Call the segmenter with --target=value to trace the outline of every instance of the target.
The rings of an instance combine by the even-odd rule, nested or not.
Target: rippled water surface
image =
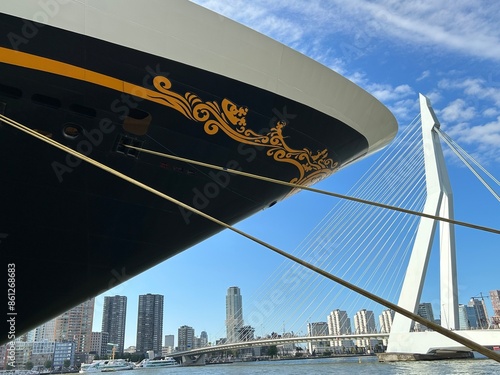
[[[144,375],[199,375],[226,374],[230,375],[261,374],[278,375],[282,374],[295,375],[309,374],[382,375],[401,374],[422,375],[440,375],[465,374],[483,375],[500,374],[500,364],[490,359],[457,360],[449,361],[379,363],[376,357],[352,357],[350,358],[336,358],[255,362],[250,362],[203,366],[199,367],[183,367],[152,369],[141,369],[114,373],[122,375]]]

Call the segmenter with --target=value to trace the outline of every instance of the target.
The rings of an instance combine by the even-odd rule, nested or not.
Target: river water
[[[309,359],[256,362],[244,362],[228,364],[212,365],[197,367],[180,367],[132,370],[134,375],[140,372],[144,375],[248,375],[258,374],[283,375],[295,375],[310,374],[319,375],[323,374],[348,375],[450,375],[458,374],[465,375],[471,374],[478,375],[485,375],[500,374],[500,363],[487,359],[470,359],[466,360],[403,362],[380,363],[376,357],[345,357],[341,358]],[[119,375],[133,375],[128,371],[123,371]]]

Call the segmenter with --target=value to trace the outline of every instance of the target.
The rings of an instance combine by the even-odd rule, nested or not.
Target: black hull
[[[0,63],[0,104],[5,115],[162,192],[228,223],[235,223],[279,201],[292,191],[288,188],[174,161],[124,148],[123,142],[154,150],[283,180],[309,184],[332,173],[338,168],[365,154],[368,146],[365,138],[346,124],[304,105],[256,87],[170,60],[47,26],[37,28],[36,37],[15,47],[24,53],[78,67],[158,92],[158,87],[153,80],[156,76],[167,78],[172,90],[179,94],[192,93],[205,102],[220,103],[226,98],[249,109],[244,118],[252,134],[270,135],[274,129],[282,131],[287,147],[293,150],[310,150],[310,155],[319,156],[322,152],[327,165],[318,175],[298,169],[296,163],[278,158],[265,143],[253,143],[247,138],[238,139],[220,130],[210,135],[204,123],[190,118],[178,110],[155,101],[117,91],[105,85],[68,76],[64,70],[57,73],[7,62]],[[222,228],[177,206],[17,130],[3,123],[0,127],[0,257],[5,271],[11,264],[15,270],[15,335],[18,336],[83,301],[107,290],[218,232]],[[0,47],[13,51],[11,31],[22,29],[26,22],[10,16],[0,15]],[[11,325],[7,322],[2,340],[7,341]]]

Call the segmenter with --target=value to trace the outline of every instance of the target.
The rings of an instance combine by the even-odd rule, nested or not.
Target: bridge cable
[[[480,165],[469,155],[459,146],[445,133],[439,128],[435,127],[435,129],[444,141],[459,158],[469,169],[479,180],[490,192],[500,203],[500,197],[478,173],[465,158],[462,154],[463,153],[469,158],[486,174],[494,181],[500,186],[500,182],[494,178],[491,174]]]
[[[498,185],[500,185],[500,181],[497,179],[490,173],[469,154],[456,142],[446,133],[440,128],[435,128],[438,133],[449,141],[459,153],[463,154],[468,158],[479,168]]]
[[[417,315],[361,288],[325,271],[249,234],[211,216],[174,198],[155,189],[116,170],[72,149],[50,138],[15,121],[4,115],[0,114],[0,119],[5,123],[23,132],[72,155],[88,163],[151,193],[194,213],[210,221],[234,232],[246,238],[271,250],[276,253],[317,273],[388,308],[433,330],[438,332],[447,337],[500,363],[500,354],[497,353],[473,341]]]
[[[233,174],[269,182],[302,190],[314,192],[320,194],[353,201],[382,208],[388,209],[435,220],[447,222],[453,224],[496,234],[500,234],[500,230],[499,229],[487,227],[470,223],[447,218],[437,216],[416,211],[394,206],[336,193],[288,182],[237,170],[219,166],[203,162],[146,149],[129,145],[123,145],[126,147],[139,151],[170,159],[184,162],[217,170]]]
[[[404,228],[413,217],[397,218],[398,212],[389,210],[382,210],[372,206],[350,205],[352,202],[344,200],[333,208],[328,215],[327,223],[321,231],[316,230],[314,235],[309,234],[313,239],[314,243],[308,245],[313,249],[309,258],[304,251],[294,255],[306,260],[312,257],[314,265],[345,278],[350,272],[355,272],[359,275],[351,281],[358,286],[367,285],[378,288],[391,288],[391,283],[383,283],[383,278],[376,276],[383,262],[389,260],[392,264],[396,255],[400,256],[401,252],[393,251],[392,261],[387,246],[391,249],[390,239],[402,233],[406,236],[412,233]],[[421,142],[414,142],[415,135],[421,135],[421,131],[404,131],[385,151],[378,160],[373,163],[373,167],[360,178],[360,187],[355,186],[346,194],[395,205],[393,190],[398,189],[397,198],[403,198],[397,206],[406,206],[405,201],[414,195],[416,187],[421,186],[414,171],[419,170],[419,164],[423,164],[423,156]],[[302,283],[307,282],[310,287],[300,289],[317,290],[316,294],[319,299],[314,305],[310,304],[308,308],[313,307],[312,313],[308,310],[308,316],[318,312],[329,317],[331,310],[329,301],[335,301],[337,305],[343,306],[342,310],[352,310],[358,302],[359,298],[347,298],[340,304],[339,299],[343,292],[330,286],[322,281],[320,274],[315,277],[301,278]],[[404,263],[398,262],[392,271],[382,270],[379,274],[389,275],[395,281],[401,271],[399,267]],[[296,305],[296,301],[304,298],[294,296],[293,303],[287,305]],[[305,308],[293,323],[296,324],[305,312]],[[370,266],[374,268],[372,275],[367,277]],[[399,248],[404,241],[396,241]],[[389,151],[396,150],[396,154]],[[287,306],[286,302],[280,305]],[[334,273],[333,268],[338,269]],[[325,249],[334,250],[330,252]],[[367,252],[373,255],[368,256]]]

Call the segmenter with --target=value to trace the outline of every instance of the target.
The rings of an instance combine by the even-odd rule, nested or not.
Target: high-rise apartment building
[[[376,327],[375,322],[374,315],[373,311],[362,309],[356,313],[354,318],[355,334],[365,334],[372,333],[376,332]]]
[[[379,316],[380,332],[383,333],[390,333],[392,325],[392,322],[394,318],[395,312],[392,310],[388,309],[383,311],[382,312]]]
[[[500,328],[500,290],[493,290],[489,292],[494,314],[492,318],[492,323],[496,328]]]
[[[163,316],[164,296],[156,294],[139,295],[138,313],[137,330],[136,349],[138,353],[144,353],[150,350],[153,350],[155,355],[157,356],[161,355],[163,332]]]
[[[55,328],[55,341],[61,342],[66,341],[74,341],[75,343],[74,351],[76,354],[89,353],[91,346],[92,327],[93,321],[95,299],[93,298],[71,309],[57,317],[54,324]]]
[[[181,326],[178,330],[178,350],[183,351],[189,350],[194,348],[194,330],[192,327],[184,325],[185,326]]]
[[[338,309],[331,311],[327,318],[328,328],[329,334],[334,335],[351,334],[351,322],[346,311],[342,311]]]
[[[35,329],[35,334],[34,341],[38,342],[42,342],[44,341],[49,342],[54,342],[55,340],[55,319],[53,319],[43,324]]]
[[[127,297],[125,296],[117,296],[108,296],[104,297],[102,325],[101,332],[107,332],[109,336],[108,338],[109,342],[116,345],[116,352],[122,355],[124,350],[125,330],[126,319]]]
[[[227,292],[226,299],[226,327],[227,339],[228,343],[238,342],[238,330],[243,327],[242,295],[241,295],[239,287],[230,287]]]

